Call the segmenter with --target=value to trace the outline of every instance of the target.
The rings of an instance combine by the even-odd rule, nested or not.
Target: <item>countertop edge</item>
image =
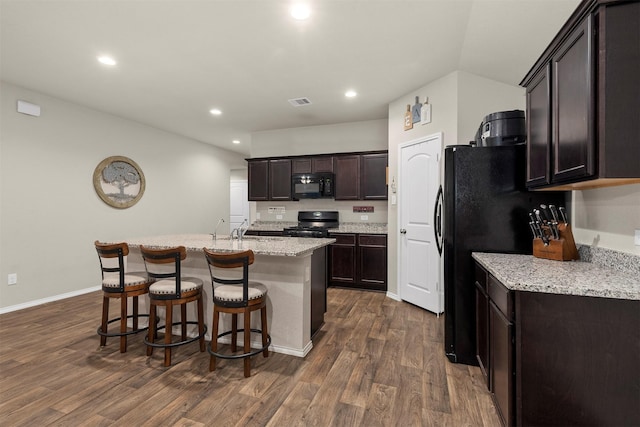
[[[519,291],[618,299],[631,300],[640,300],[640,280],[634,275],[607,268],[590,263],[577,261],[556,261],[537,258],[530,255],[505,254],[473,252],[472,257],[490,273],[510,290]]]

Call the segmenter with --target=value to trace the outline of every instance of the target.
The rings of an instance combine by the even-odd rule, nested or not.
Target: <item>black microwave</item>
[[[313,198],[329,198],[334,197],[334,177],[333,173],[301,173],[292,175],[292,194],[294,199]]]

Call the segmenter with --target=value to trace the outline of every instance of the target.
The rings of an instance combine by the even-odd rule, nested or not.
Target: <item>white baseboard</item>
[[[0,314],[8,313],[11,312],[52,302],[73,297],[84,294],[92,292],[101,290],[101,286],[94,286],[96,287],[87,288],[75,291],[44,298],[23,303],[11,306],[0,308]]]
[[[392,299],[397,301],[401,301],[401,298],[397,294],[389,292],[388,293],[387,291],[386,296]]]

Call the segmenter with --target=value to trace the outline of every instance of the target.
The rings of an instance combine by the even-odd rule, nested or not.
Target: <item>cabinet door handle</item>
[[[407,230],[406,232],[406,229],[400,229],[400,233],[402,234],[406,234]]]

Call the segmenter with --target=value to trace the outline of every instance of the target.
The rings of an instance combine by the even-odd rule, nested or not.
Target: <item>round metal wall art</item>
[[[145,189],[145,178],[140,167],[132,160],[123,156],[113,156],[105,159],[96,166],[93,176],[93,181],[94,187],[99,197],[107,204],[115,208],[122,209],[128,208],[136,204],[141,198]]]

